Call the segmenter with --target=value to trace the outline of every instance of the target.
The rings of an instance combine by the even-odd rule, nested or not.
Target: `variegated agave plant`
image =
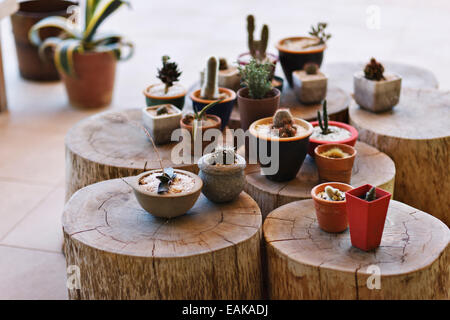
[[[73,55],[77,52],[81,53],[86,52],[110,52],[115,55],[118,60],[127,60],[133,55],[133,47],[132,43],[124,40],[120,35],[114,34],[101,34],[96,32],[103,21],[124,4],[130,6],[128,2],[120,0],[86,0],[84,26],[74,22],[67,18],[54,16],[45,18],[37,23],[30,29],[29,38],[32,43],[38,46],[41,57],[45,58],[44,51],[49,47],[54,47],[54,58],[56,67],[62,72],[70,76],[74,76],[74,70]],[[50,37],[42,41],[39,35],[39,30],[48,27],[54,27],[62,30],[60,37]]]

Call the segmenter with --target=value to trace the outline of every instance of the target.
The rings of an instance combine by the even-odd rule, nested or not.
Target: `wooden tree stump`
[[[140,207],[130,187],[119,178],[94,184],[82,189],[73,196],[66,205],[63,217],[63,227],[67,265],[77,265],[80,269],[80,289],[69,290],[69,298],[74,299],[260,299],[262,287],[261,260],[260,254],[262,218],[257,204],[244,192],[232,203],[220,205],[212,203],[202,195],[194,206],[186,215],[172,219],[163,219],[152,216]]]
[[[73,193],[83,187],[93,183],[105,180],[140,174],[145,168],[148,170],[160,168],[160,164],[150,141],[139,126],[141,122],[141,109],[130,109],[123,111],[108,111],[90,117],[81,121],[69,130],[65,140],[66,150],[66,202]],[[159,154],[162,159],[163,165],[194,172],[199,171],[196,164],[187,164],[175,165],[171,160],[171,151],[176,142],[157,146]]]
[[[400,103],[391,111],[380,114],[374,114],[361,109],[353,102],[350,111],[350,123],[359,131],[359,139],[377,148],[391,157],[395,162],[397,172],[395,190],[395,199],[403,202],[430,213],[447,224],[450,225],[450,197],[446,196],[450,193],[450,176],[449,172],[450,164],[450,127],[449,123],[450,115],[450,92],[445,92],[433,90],[402,89]]]
[[[273,299],[449,299],[450,291],[449,248],[450,232],[447,226],[434,217],[402,203],[391,200],[381,244],[375,251],[365,252],[351,246],[349,229],[339,234],[326,233],[318,227],[313,200],[303,200],[284,205],[271,213],[266,219],[263,228],[267,251],[269,296]],[[375,274],[380,275],[379,283],[374,279]]]
[[[429,70],[419,67],[402,63],[388,62],[382,62],[386,71],[399,74],[402,78],[402,88],[415,88],[419,89],[432,88],[438,88],[438,82],[434,74]],[[353,73],[364,70],[364,66],[369,62],[349,62],[327,63],[322,66],[322,71],[329,77],[329,81],[335,85],[349,93],[353,93]]]
[[[317,168],[313,159],[308,154],[296,178],[287,182],[275,182],[268,179],[261,174],[259,165],[249,165],[246,169],[246,179],[245,190],[258,204],[265,219],[269,212],[282,205],[298,200],[311,199],[310,193],[313,187],[320,183]],[[352,186],[359,186],[368,183],[379,187],[391,193],[394,193],[394,184],[396,173],[396,168],[393,161],[385,154],[366,144],[358,141],[356,144],[357,154],[354,165],[351,182]],[[238,152],[243,154],[243,147]]]

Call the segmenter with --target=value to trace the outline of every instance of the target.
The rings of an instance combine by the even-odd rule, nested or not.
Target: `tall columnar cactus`
[[[323,120],[322,122],[322,117],[320,111],[317,111],[317,115],[318,123],[322,131],[322,134],[328,134],[331,132],[329,128],[328,127],[328,121],[327,106],[327,102],[326,98],[323,102]]]
[[[265,23],[261,31],[261,35],[260,40],[255,40],[254,37],[255,24],[253,15],[248,15],[247,18],[248,43],[248,45],[251,56],[260,62],[266,61],[266,52],[268,43],[269,35],[269,29]]]
[[[206,68],[205,73],[205,79],[202,86],[200,94],[202,99],[213,100],[219,99],[218,80],[218,75],[219,65],[218,61],[216,57],[213,56],[208,59]]]
[[[383,76],[384,71],[384,67],[381,63],[377,62],[375,58],[371,58],[370,62],[366,65],[364,70],[365,78],[372,80],[379,81],[385,79],[384,74]]]

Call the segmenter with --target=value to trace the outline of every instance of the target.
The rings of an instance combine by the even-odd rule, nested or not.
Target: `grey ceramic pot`
[[[228,202],[232,201],[237,198],[244,188],[245,180],[244,170],[246,166],[246,162],[244,158],[239,155],[236,155],[236,163],[229,165],[211,165],[209,161],[212,154],[207,154],[199,159],[198,166],[200,170],[199,175],[203,182],[203,186],[202,193],[211,201],[219,203]]]

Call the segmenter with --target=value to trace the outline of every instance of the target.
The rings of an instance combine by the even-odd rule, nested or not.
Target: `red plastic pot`
[[[376,188],[376,199],[369,202],[361,198],[373,187],[367,184],[346,192],[346,204],[351,240],[353,246],[365,251],[369,251],[378,247],[381,241],[383,230],[391,196],[389,192]]]
[[[356,143],[356,141],[358,137],[358,132],[354,127],[344,123],[335,121],[328,121],[328,123],[331,127],[331,125],[338,127],[343,128],[349,131],[351,135],[350,138],[342,140],[336,141],[328,141],[318,140],[311,137],[310,140],[309,148],[308,153],[310,156],[314,158],[314,149],[318,146],[324,144],[345,144],[353,147]],[[312,121],[311,123],[313,127],[319,126],[318,121]]]

